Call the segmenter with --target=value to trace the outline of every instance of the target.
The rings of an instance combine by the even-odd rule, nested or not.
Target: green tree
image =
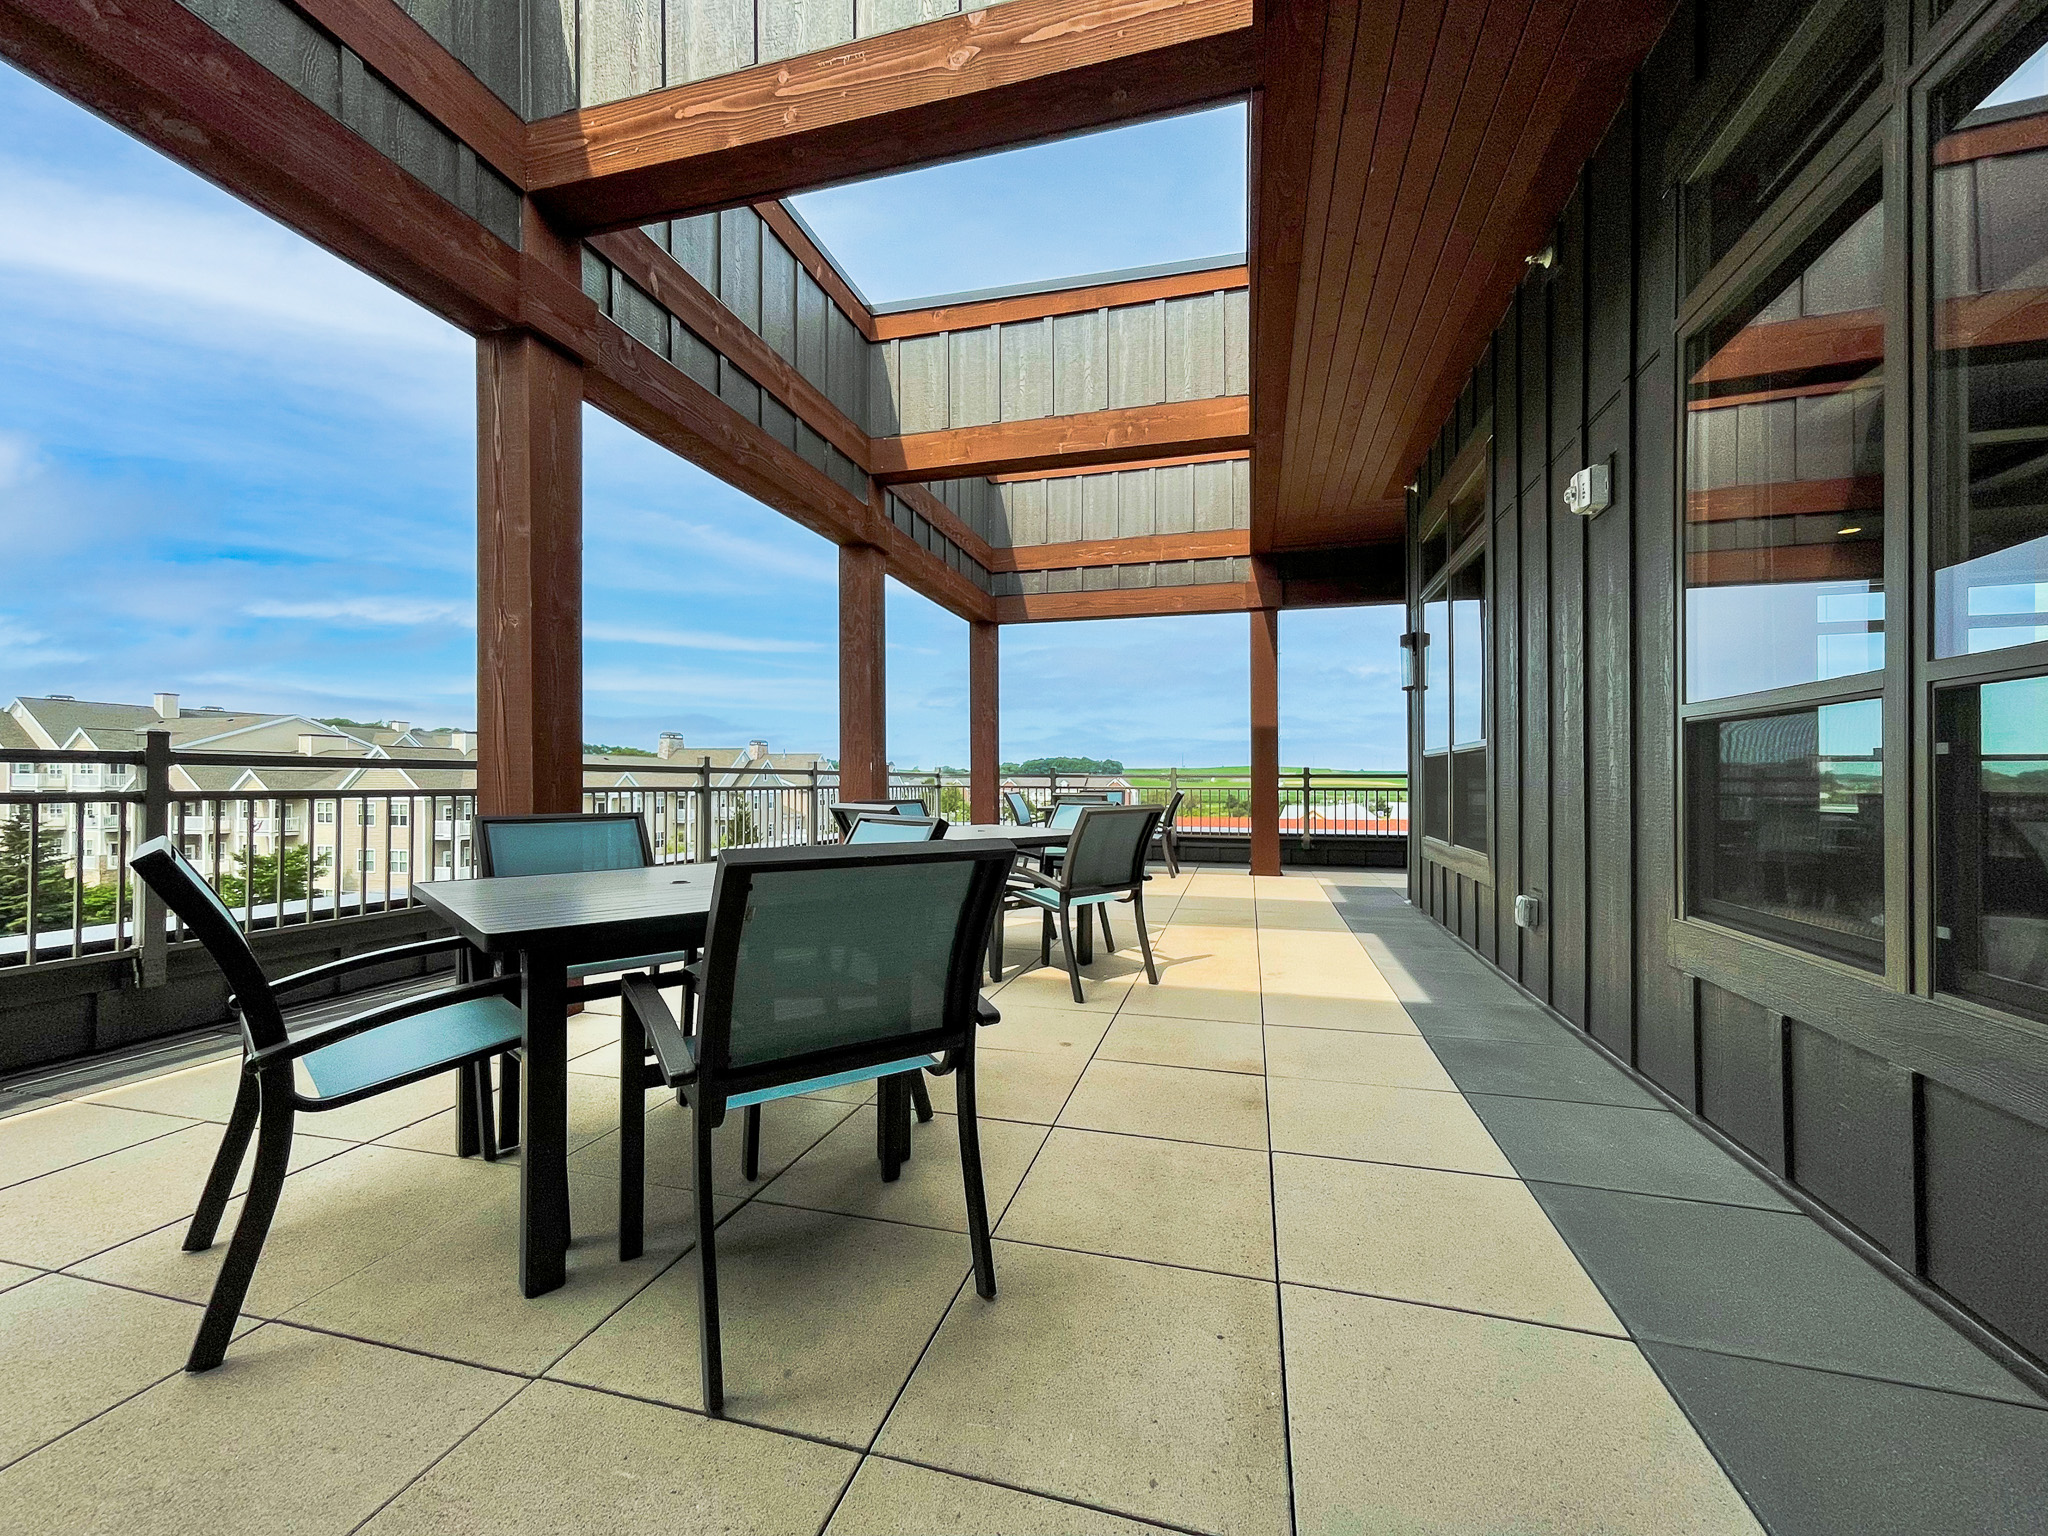
[[[752,805],[743,799],[735,802],[725,819],[721,847],[748,847],[759,841],[760,834]]]
[[[971,820],[971,812],[966,792],[958,786],[948,785],[941,789],[939,800],[939,815],[950,823],[965,824]]]
[[[254,901],[260,904],[277,900],[279,893],[279,855],[273,854],[251,855],[245,851],[234,854],[235,873],[222,875],[218,890],[223,901],[232,908],[244,905],[252,884]],[[328,873],[330,857],[324,850],[316,863],[311,860],[309,848],[302,844],[287,847],[282,854],[282,896],[285,901],[301,900],[308,897],[311,879],[322,878]]]
[[[1035,776],[1053,774],[1120,774],[1123,770],[1123,763],[1113,759],[1096,759],[1074,756],[1048,756],[1015,763],[1006,763],[1000,766],[1003,773]]]
[[[14,935],[26,932],[30,875],[31,828],[35,826],[36,807],[27,806],[16,809],[0,826],[0,934]],[[39,931],[70,924],[73,885],[63,854],[65,835],[54,829],[35,833],[36,862],[35,895]]]

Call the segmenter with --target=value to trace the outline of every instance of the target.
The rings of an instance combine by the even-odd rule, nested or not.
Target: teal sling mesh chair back
[[[1084,925],[1091,920],[1090,907],[1099,918],[1106,946],[1115,951],[1106,905],[1119,897],[1132,903],[1148,981],[1156,986],[1158,979],[1143,907],[1144,866],[1164,808],[1157,806],[1100,804],[1073,807],[1077,814],[1056,875],[1022,870],[1011,883],[1006,902],[1009,911],[1035,907],[1041,914],[1040,964],[1048,964],[1055,928],[1065,951],[1074,1001],[1084,1001],[1072,923],[1076,908]],[[991,969],[1000,972],[1001,951],[991,943]]]

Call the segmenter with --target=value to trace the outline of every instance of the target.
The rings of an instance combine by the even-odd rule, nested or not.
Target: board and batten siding
[[[1693,92],[1690,8],[1683,5],[1580,181],[1555,233],[1555,266],[1524,281],[1421,471],[1411,498],[1410,628],[1421,629],[1417,519],[1462,449],[1487,440],[1492,824],[1484,879],[1411,841],[1410,897],[1502,972],[1920,1276],[2037,1358],[2048,1356],[2048,1291],[2040,1279],[2048,1196],[2048,1030],[1926,997],[1679,914],[1677,713],[1678,195],[1664,195],[1665,144]],[[1563,488],[1576,469],[1611,463],[1614,504],[1591,520],[1564,511]],[[1518,929],[1512,911],[1519,892],[1542,898],[1540,924]]]

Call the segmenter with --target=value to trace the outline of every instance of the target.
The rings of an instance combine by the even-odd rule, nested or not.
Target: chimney
[[[753,740],[748,743],[748,761],[765,760],[768,755],[768,743],[764,740]]]
[[[410,731],[410,722],[401,720],[388,721],[388,728],[393,732],[401,736]]]
[[[172,692],[159,692],[154,695],[154,708],[158,717],[163,720],[176,720],[180,716],[179,694]]]
[[[472,738],[470,733],[462,730],[449,730],[448,735],[448,744],[449,748],[458,752],[467,752],[471,748]]]
[[[659,758],[668,760],[682,752],[684,748],[684,736],[678,732],[662,732],[658,738],[657,751]]]
[[[343,743],[345,738],[337,734],[319,733],[301,733],[298,737],[298,749],[301,754],[310,757],[316,756],[325,751],[339,748]]]

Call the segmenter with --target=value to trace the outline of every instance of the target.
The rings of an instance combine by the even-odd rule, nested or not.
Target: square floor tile
[[[1272,1145],[1276,1151],[1404,1164],[1465,1172],[1511,1176],[1515,1171],[1462,1094],[1274,1076],[1267,1083]]]
[[[1493,1005],[1426,1003],[1417,1001],[1404,1004],[1404,1013],[1424,1036],[1431,1039],[1448,1036],[1521,1041],[1542,1045],[1581,1044],[1566,1026],[1531,1002]]]
[[[1563,1034],[1554,1044],[1515,1040],[1436,1036],[1431,1043],[1437,1057],[1460,1089],[1468,1094],[1485,1093],[1653,1108],[1662,1107],[1656,1099],[1619,1069],[1599,1057],[1589,1045]]]
[[[193,1120],[87,1102],[64,1101],[0,1120],[0,1187],[6,1187],[192,1126]]]
[[[957,1116],[937,1113],[931,1123],[912,1122],[912,1154],[895,1181],[883,1181],[876,1151],[876,1111],[863,1106],[760,1191],[761,1199],[781,1204],[910,1223],[964,1233],[969,1229],[959,1151]],[[1042,1125],[990,1119],[979,1124],[984,1191],[992,1223],[1005,1209],[1048,1133]]]
[[[28,1282],[44,1272],[36,1269],[4,1263],[0,1263],[0,1292]]]
[[[232,1110],[242,1073],[242,1057],[239,1052],[230,1057],[145,1077],[93,1094],[89,1102],[130,1109],[224,1123]]]
[[[871,1455],[864,1461],[823,1536],[958,1536],[971,1532],[1001,1532],[1008,1536],[1147,1536],[1161,1528],[1048,1498]]]
[[[463,1221],[475,1206],[504,1206],[517,1200],[517,1174],[507,1168],[379,1146],[350,1144],[338,1155],[289,1175],[242,1311],[258,1317],[276,1317],[424,1235]],[[182,1251],[187,1221],[177,1220],[75,1265],[74,1273],[194,1302],[208,1300],[244,1205],[239,1197],[228,1204],[212,1248],[195,1254]]]
[[[616,1078],[567,1073],[567,1147],[573,1153],[617,1128],[619,1093]],[[455,1155],[457,1144],[457,1111],[451,1107],[378,1138],[380,1144]],[[645,1099],[647,1107],[674,1097],[671,1093],[647,1089]]]
[[[1401,979],[1393,982],[1395,993],[1405,1001],[1444,1006],[1505,1006],[1525,999],[1511,983],[1491,972],[1474,955],[1469,971],[1439,970],[1396,971]]]
[[[1996,1536],[2040,1529],[2048,1501],[2048,1412],[2006,1403],[1654,1343],[1643,1348],[1677,1399],[1773,1531],[1799,1536]]]
[[[1274,1286],[1235,1277],[999,1242],[996,1246],[998,1296],[991,1302],[963,1289],[875,1445],[882,1453],[1084,1502],[1123,1514],[1218,1532],[1284,1532],[1289,1522]]]
[[[1095,1052],[1099,1058],[1162,1065],[1258,1074],[1264,1071],[1264,1042],[1259,1024],[1216,1020],[1166,1018],[1143,1015],[1127,1007],[1116,1019]]]
[[[965,1235],[752,1202],[718,1229],[717,1252],[727,1416],[863,1448],[869,1443],[968,1273],[972,1257]],[[701,1409],[696,1268],[694,1260],[675,1265],[583,1341],[549,1376]]]
[[[1274,1274],[1270,1162],[1264,1151],[1056,1128],[997,1230],[1003,1238],[1270,1279]]]
[[[1305,996],[1268,986],[1264,989],[1262,1014],[1265,1024],[1297,1028],[1394,1034],[1414,1036],[1419,1030],[1399,1001],[1374,996]]]
[[[213,1124],[196,1125],[0,1190],[0,1257],[46,1268],[60,1268],[173,1221],[189,1219],[219,1146],[222,1130]],[[351,1143],[302,1135],[295,1137],[289,1165],[296,1168],[348,1150]]]
[[[858,1459],[853,1452],[563,1384],[540,1382],[527,1388],[363,1528],[365,1536],[550,1536],[569,1531],[615,1532],[656,1531],[684,1536],[814,1531],[830,1512]]]
[[[222,1367],[199,1376],[178,1372],[0,1473],[0,1531],[118,1533],[122,1536],[186,1536],[192,1532],[341,1536],[358,1525],[507,1400],[522,1385],[513,1377],[269,1323],[235,1343]]]
[[[1267,1145],[1264,1081],[1246,1074],[1201,1071],[1098,1059],[1084,1072],[1058,1122],[1064,1126],[1219,1145],[1264,1149]]]
[[[1078,1053],[1057,1055],[1044,1052],[987,1049],[978,1042],[976,1053],[976,1090],[978,1115],[982,1122],[998,1119],[1045,1125],[1053,1123],[1068,1100],[1088,1061]],[[935,1109],[951,1114],[955,1107],[955,1076],[925,1077],[926,1085]]]
[[[310,1298],[288,1313],[285,1320],[507,1371],[536,1374],[554,1362],[666,1267],[694,1238],[693,1208],[686,1192],[650,1185],[646,1192],[644,1254],[627,1264],[617,1259],[617,1184],[572,1174],[569,1186],[574,1241],[566,1257],[566,1284],[540,1297],[524,1297],[519,1284],[519,1215],[515,1183],[508,1183],[507,1199],[478,1204]]]
[[[1126,965],[1120,957],[1110,957],[1107,966],[1099,958],[1096,965],[1082,969],[1083,999],[1077,1003],[1073,998],[1068,977],[1057,949],[1051,966],[1030,968],[1010,979],[988,995],[997,1008],[1020,1006],[1044,1009],[1066,1009],[1115,1013],[1128,995],[1134,976],[1142,979],[1135,959]]]
[[[744,1114],[732,1110],[713,1133],[713,1189],[718,1194],[740,1200],[753,1195],[844,1120],[857,1105],[798,1096],[762,1105],[758,1179],[750,1181],[744,1175]],[[645,1121],[644,1171],[648,1184],[686,1190],[691,1187],[691,1111],[670,1097],[648,1112]],[[617,1180],[620,1150],[615,1129],[569,1157],[570,1173]]]
[[[1433,1308],[1285,1286],[1282,1291],[1297,1529],[1301,1536],[1394,1532],[1452,1536],[1511,1531],[1518,1536],[1652,1536],[1761,1536],[1753,1516],[1632,1343]]]
[[[1281,1278],[1287,1281],[1444,1306],[1595,1332],[1622,1334],[1622,1327],[1528,1190],[1517,1180],[1373,1163],[1275,1155],[1274,1190]]]
[[[1097,1046],[1110,1022],[1110,1015],[1075,1008],[1044,1008],[1018,1002],[999,1008],[1002,1016],[1000,1023],[983,1028],[977,1036],[977,1048],[1025,1051],[1077,1056],[1084,1062]]]
[[[2042,1401],[1932,1313],[1804,1215],[1558,1185],[1536,1184],[1533,1191],[1635,1336],[2035,1404]]]
[[[8,1385],[0,1394],[0,1467],[15,1460],[172,1373],[182,1369],[202,1314],[195,1306],[60,1275],[46,1275],[0,1294],[0,1376]]]
[[[1428,1043],[1420,1037],[1368,1032],[1293,1028],[1268,1025],[1266,1029],[1266,1055],[1268,1076],[1373,1084],[1381,1086],[1454,1091],[1455,1086]]]
[[[1470,1102],[1523,1178],[1783,1210],[1793,1209],[1790,1203],[1680,1117],[1667,1111],[1477,1094]]]

